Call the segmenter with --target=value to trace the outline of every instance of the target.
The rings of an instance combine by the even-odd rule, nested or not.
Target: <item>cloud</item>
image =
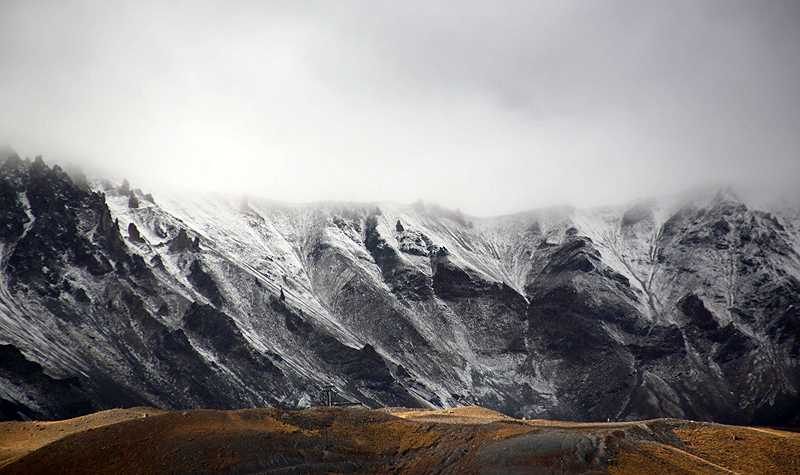
[[[800,173],[800,86],[800,9],[796,2],[545,2],[314,2],[8,2],[0,8],[0,135],[23,152],[76,161],[101,173],[115,173],[147,187],[176,186],[250,193],[291,201],[330,199],[412,201],[420,197],[478,214],[495,214],[562,202],[586,205],[609,203],[714,182],[777,188],[794,186]]]

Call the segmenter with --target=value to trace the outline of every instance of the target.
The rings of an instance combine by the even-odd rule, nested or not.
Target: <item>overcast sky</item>
[[[75,160],[92,169],[125,177],[143,188],[174,186],[249,193],[291,202],[323,199],[408,202],[421,198],[483,216],[560,203],[590,206],[675,191],[703,183],[743,183],[776,190],[800,184],[800,3],[796,1],[531,1],[204,1],[66,1],[0,0],[0,138],[25,155],[43,154],[48,161]]]

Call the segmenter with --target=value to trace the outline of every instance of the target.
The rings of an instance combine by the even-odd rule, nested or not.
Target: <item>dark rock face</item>
[[[557,409],[559,416],[572,419],[578,417],[596,420],[611,416],[617,419],[626,409],[622,406],[637,382],[636,360],[631,349],[617,340],[618,334],[627,335],[633,340],[647,331],[639,325],[637,308],[630,301],[633,295],[629,287],[600,261],[599,254],[590,241],[584,238],[574,237],[558,247],[549,249],[549,261],[536,280],[528,284],[526,291],[531,301],[528,311],[529,329],[528,338],[537,352],[557,362],[548,370],[560,376],[556,380],[557,398],[561,403]]]
[[[129,239],[134,242],[142,242],[144,241],[140,233],[138,227],[134,224],[136,223],[131,222],[128,227],[128,231]]]
[[[190,239],[184,228],[180,230],[176,236],[176,237],[171,240],[168,245],[169,252],[179,252],[192,251],[196,250],[196,244],[199,245],[199,241]]]
[[[711,312],[706,307],[701,299],[697,295],[689,294],[678,301],[678,307],[685,316],[689,319],[688,323],[702,332],[706,332],[719,329],[719,325]]]
[[[6,399],[0,396],[0,419],[4,420],[24,418],[36,419],[65,418],[77,413],[87,413],[97,409],[81,386],[77,378],[56,379],[46,374],[43,367],[38,363],[28,360],[19,349],[12,345],[6,345],[0,344],[0,379],[6,391],[16,390],[40,403],[38,407],[30,407],[18,401]],[[58,400],[50,400],[50,394],[58,394]]]
[[[206,208],[189,202],[185,216],[170,213],[149,198],[130,209],[131,184],[103,187],[108,196],[73,180],[59,168],[9,155],[0,168],[0,418],[64,417],[107,407],[149,405],[173,408],[195,407],[298,406],[321,402],[320,388],[333,386],[339,398],[374,406],[408,406],[480,404],[518,416],[592,420],[678,417],[727,422],[788,425],[800,423],[800,255],[800,213],[753,210],[728,194],[686,203],[666,213],[647,203],[593,217],[592,226],[582,226],[573,209],[559,208],[475,221],[432,205],[399,208],[336,204],[293,207],[250,201],[245,210],[232,204],[228,214],[206,219]]]
[[[289,331],[305,339],[331,370],[338,374],[345,375],[350,381],[351,388],[360,393],[359,389],[365,389],[370,393],[377,393],[382,396],[380,400],[391,401],[391,405],[410,407],[418,407],[419,403],[403,386],[398,383],[392,375],[386,362],[375,350],[373,346],[367,345],[360,349],[355,349],[344,345],[330,335],[311,324],[283,304],[274,305],[285,317],[285,324]],[[366,397],[363,402],[375,404],[376,400]]]
[[[222,293],[211,275],[205,271],[199,261],[194,260],[190,268],[190,272],[188,276],[189,281],[195,286],[200,293],[206,297],[216,306],[222,305],[223,301]]]
[[[433,287],[436,294],[443,298],[452,298],[476,296],[490,288],[495,287],[493,283],[485,281],[469,269],[465,269],[454,264],[450,261],[449,254],[446,248],[439,248],[431,258],[431,263],[433,278]]]
[[[26,224],[31,220],[26,214],[18,194],[19,187],[13,185],[13,181],[20,178],[20,168],[23,162],[18,157],[14,156],[7,159],[0,168],[0,174],[6,178],[8,185],[0,188],[0,225],[0,239],[9,242],[19,238],[22,234]]]
[[[241,378],[248,379],[255,375],[259,375],[255,383],[260,399],[257,403],[275,405],[288,395],[292,384],[278,367],[271,361],[269,356],[254,350],[247,342],[233,319],[229,316],[207,305],[193,303],[183,317],[184,331],[203,345],[206,350],[214,353],[220,361],[224,361],[227,368]],[[245,400],[253,397],[243,393],[239,397]]]
[[[365,232],[365,246],[380,269],[385,281],[390,284],[394,292],[405,298],[414,299],[423,299],[432,295],[430,278],[402,259],[397,250],[389,245],[383,237],[381,237],[377,229],[377,221],[375,216],[371,216],[366,219]]]

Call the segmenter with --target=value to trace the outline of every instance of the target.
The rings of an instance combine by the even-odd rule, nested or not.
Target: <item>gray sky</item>
[[[23,154],[79,162],[91,169],[126,177],[143,188],[170,186],[251,193],[290,202],[327,199],[412,201],[421,198],[477,214],[497,214],[563,202],[581,206],[611,203],[708,183],[744,184],[781,190],[800,183],[800,1],[497,1],[469,2],[441,1],[161,1],[97,2],[2,0],[0,4],[0,142],[8,142]]]

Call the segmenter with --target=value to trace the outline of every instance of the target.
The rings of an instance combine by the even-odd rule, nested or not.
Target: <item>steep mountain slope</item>
[[[5,357],[0,365],[1,417],[62,417],[120,405],[145,404],[168,408],[278,405],[293,407],[316,403],[322,387],[333,386],[340,397],[374,406],[447,406],[477,403],[518,416],[605,420],[667,416],[749,423],[797,423],[800,385],[800,231],[796,207],[762,211],[725,192],[619,208],[584,210],[556,208],[482,220],[428,205],[324,203],[296,205],[215,196],[148,195],[127,185],[72,178],[58,168],[12,156],[0,164],[0,341]]]

